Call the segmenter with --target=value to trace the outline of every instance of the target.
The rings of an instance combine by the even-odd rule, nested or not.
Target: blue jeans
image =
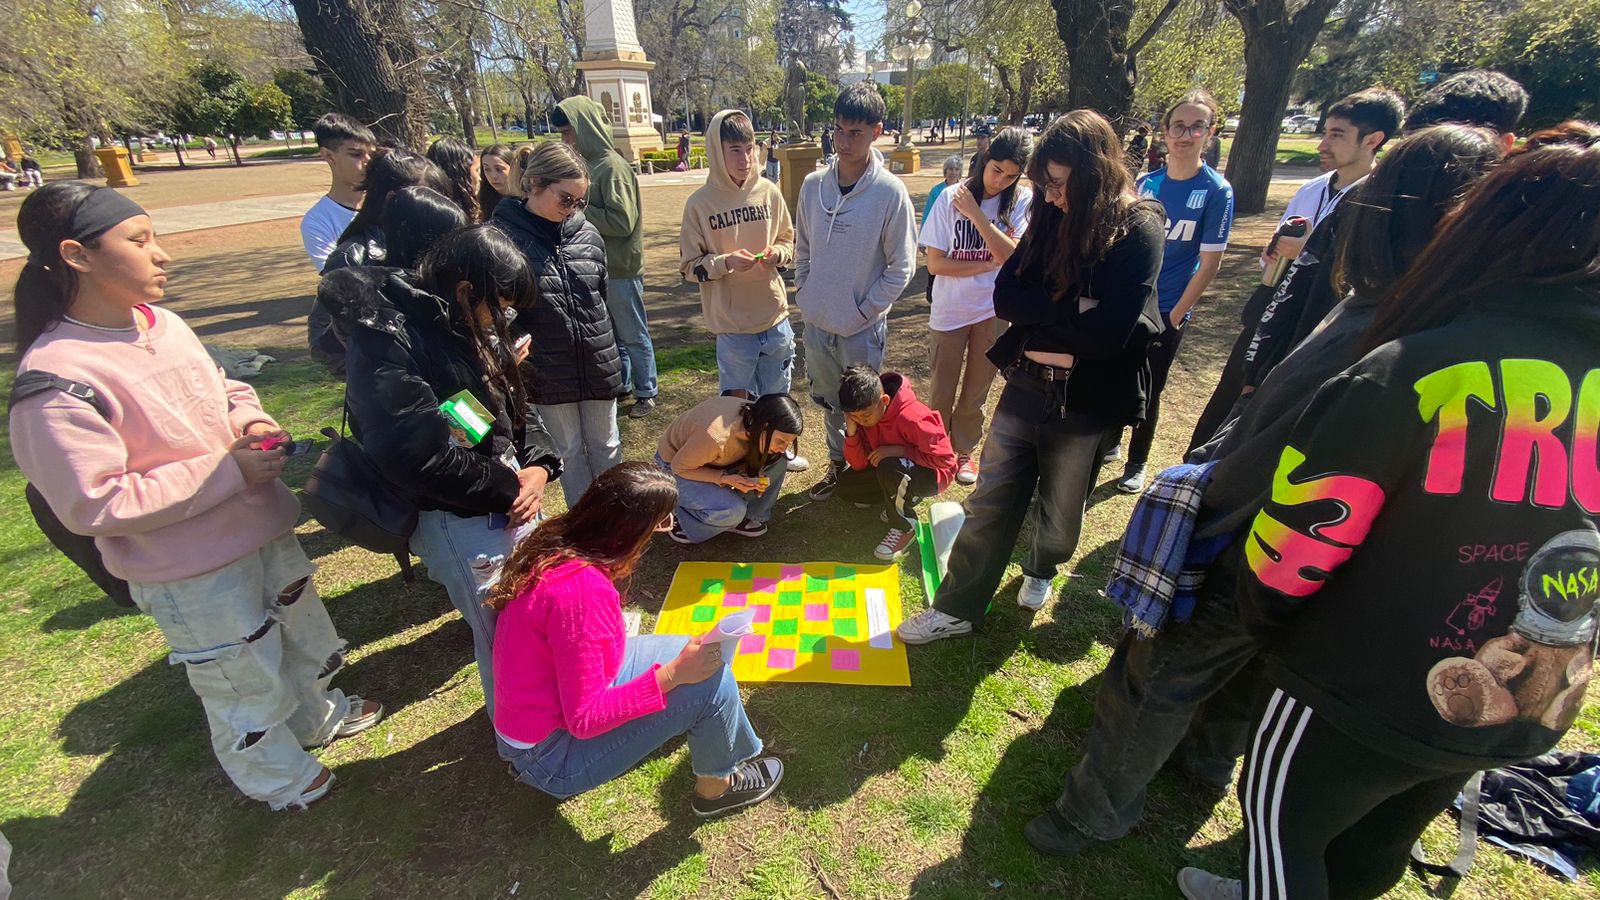
[[[563,469],[560,480],[567,508],[574,506],[587,488],[601,473],[622,462],[615,400],[591,400],[551,405],[538,404],[537,409],[556,447]]]
[[[885,318],[853,335],[845,336],[834,334],[808,324],[804,332],[807,372],[810,382],[811,399],[825,409],[826,437],[830,460],[843,464],[845,416],[838,408],[838,391],[844,370],[852,365],[866,364],[881,371],[884,355],[887,327]]]
[[[472,562],[481,555],[491,561],[498,556],[502,564],[514,545],[514,530],[508,527],[491,530],[488,517],[464,517],[440,510],[423,510],[419,514],[417,527],[410,539],[411,548],[424,562],[429,578],[445,587],[452,603],[462,615],[472,632],[475,656],[486,707],[492,722],[494,697],[491,658],[497,612],[483,604],[490,588],[484,579],[498,573],[499,565],[486,568],[483,578],[474,573]]]
[[[787,470],[787,459],[781,456],[763,470],[770,483],[766,491],[756,494],[743,493],[727,487],[675,476],[679,493],[676,517],[681,530],[695,543],[700,543],[736,526],[746,519],[760,523],[768,522],[780,493]],[[655,458],[656,464],[670,473],[671,469],[658,453]]]
[[[648,329],[649,325],[644,306],[642,277],[608,278],[606,304],[609,311],[622,364],[623,387],[630,387],[637,399],[653,399],[658,393],[657,370],[652,341]]]
[[[726,663],[718,673],[698,683],[678,685],[665,695],[666,708],[622,724],[596,737],[580,740],[561,728],[530,749],[517,749],[499,741],[501,755],[509,761],[522,782],[560,799],[580,794],[620,776],[679,734],[687,734],[693,772],[700,777],[727,777],[738,765],[759,755],[764,747],[748,721],[735,677]],[[676,657],[689,639],[681,635],[651,635],[628,638],[621,668],[613,684],[623,684]]]
[[[719,390],[724,393],[737,390],[746,391],[752,399],[775,393],[788,394],[792,384],[792,367],[795,354],[794,332],[787,318],[773,326],[756,334],[716,334],[716,354],[719,373]]]

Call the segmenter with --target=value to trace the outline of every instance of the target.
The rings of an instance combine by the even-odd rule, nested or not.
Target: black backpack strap
[[[110,419],[110,410],[95,388],[87,384],[67,379],[50,372],[39,370],[29,370],[19,374],[13,383],[8,404],[8,412],[18,402],[36,395],[52,391],[62,392],[87,402],[104,418]]]
[[[1411,852],[1411,865],[1420,872],[1456,879],[1464,877],[1470,869],[1474,861],[1476,849],[1481,799],[1481,789],[1484,773],[1480,771],[1473,774],[1463,788],[1459,827],[1460,841],[1457,853],[1449,863],[1441,865],[1427,861],[1420,841],[1415,843]]]

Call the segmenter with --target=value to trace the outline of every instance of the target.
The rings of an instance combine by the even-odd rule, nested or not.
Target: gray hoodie
[[[837,160],[824,170],[807,175],[800,190],[795,223],[796,300],[806,325],[843,336],[854,335],[881,321],[909,283],[915,271],[915,211],[903,182],[886,171],[881,154],[874,148],[866,172],[847,195],[840,191]]]

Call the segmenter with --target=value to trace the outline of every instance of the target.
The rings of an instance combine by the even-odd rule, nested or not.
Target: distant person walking
[[[216,151],[218,146],[215,140],[211,136],[206,136],[203,140],[203,144],[210,158],[214,160],[216,157]]]

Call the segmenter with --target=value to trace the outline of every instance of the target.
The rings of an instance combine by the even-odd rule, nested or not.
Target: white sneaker
[[[896,634],[905,644],[916,645],[926,644],[938,640],[966,635],[972,633],[972,623],[951,616],[931,607],[903,622],[896,628]]]
[[[788,472],[803,472],[809,470],[809,462],[807,458],[798,454],[787,460],[786,468]]]
[[[1017,597],[1017,602],[1020,607],[1033,611],[1041,609],[1050,598],[1052,581],[1047,578],[1038,578],[1025,575]]]
[[[1193,867],[1185,867],[1178,872],[1177,882],[1183,896],[1189,900],[1242,900],[1242,882],[1237,879],[1225,879],[1204,870]]]

